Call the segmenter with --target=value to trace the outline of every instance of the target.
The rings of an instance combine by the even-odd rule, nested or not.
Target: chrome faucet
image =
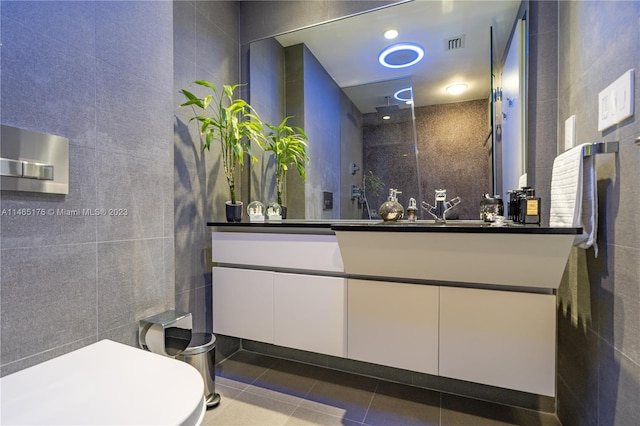
[[[436,189],[435,192],[435,206],[430,205],[423,200],[421,204],[421,208],[428,212],[432,216],[433,216],[436,222],[446,222],[446,213],[461,202],[461,197],[456,197],[449,201],[446,201],[446,189]]]

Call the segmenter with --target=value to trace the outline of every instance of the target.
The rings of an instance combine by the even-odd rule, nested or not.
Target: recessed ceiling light
[[[417,63],[424,57],[424,49],[419,45],[411,43],[399,43],[390,46],[382,50],[379,54],[378,59],[380,64],[388,68],[403,68],[408,67]]]
[[[398,35],[398,31],[394,29],[390,29],[384,32],[384,37],[387,39],[395,39]]]
[[[395,99],[399,101],[408,103],[412,102],[413,98],[412,89],[411,87],[407,87],[396,91],[393,95]]]
[[[445,90],[450,94],[455,95],[463,93],[467,88],[467,84],[462,83],[459,83],[448,86]]]
[[[384,120],[389,120],[391,117],[388,115],[386,115],[381,118]]]

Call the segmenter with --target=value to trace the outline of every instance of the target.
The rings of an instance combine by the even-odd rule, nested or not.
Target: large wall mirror
[[[324,219],[376,219],[378,206],[386,199],[390,187],[402,191],[399,200],[406,208],[410,198],[432,202],[435,189],[447,189],[448,199],[459,195],[463,201],[452,213],[460,219],[477,219],[481,193],[502,191],[502,165],[507,159],[499,152],[501,128],[501,107],[495,105],[505,52],[521,9],[520,1],[433,1],[415,0],[250,43],[249,51],[249,99],[265,121],[276,124],[285,116],[291,116],[290,123],[303,127],[309,136],[310,161],[305,183],[294,173],[288,173],[285,196],[289,218]],[[274,197],[270,159],[266,155],[252,171],[250,198],[271,201]],[[387,30],[397,30],[396,38],[384,38]]]

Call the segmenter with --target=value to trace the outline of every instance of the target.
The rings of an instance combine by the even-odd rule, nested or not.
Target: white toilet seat
[[[64,425],[198,425],[202,423],[206,407],[204,399],[204,384],[200,373],[187,363],[108,340],[103,340],[91,345],[7,376],[0,379],[0,424]]]

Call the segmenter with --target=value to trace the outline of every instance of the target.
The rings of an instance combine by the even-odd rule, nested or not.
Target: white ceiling
[[[413,84],[415,105],[419,106],[488,98],[490,91],[490,27],[494,28],[495,49],[499,57],[505,49],[521,0],[465,0],[415,0],[405,3],[282,35],[275,38],[285,47],[304,42],[340,87],[344,88],[409,77]],[[378,63],[378,54],[385,47],[400,42],[411,42],[421,44],[425,49],[425,56],[420,63],[404,69],[388,69]],[[364,87],[353,88],[346,91],[362,113],[375,112],[375,106],[386,105],[385,96],[392,96],[393,84],[386,84],[384,93],[379,86],[372,91]],[[465,35],[465,47],[452,51],[445,50],[447,38]],[[451,96],[444,90],[449,84],[460,82],[468,84],[468,90],[461,95]],[[400,34],[395,40],[386,40],[383,36],[384,30],[396,28]]]

